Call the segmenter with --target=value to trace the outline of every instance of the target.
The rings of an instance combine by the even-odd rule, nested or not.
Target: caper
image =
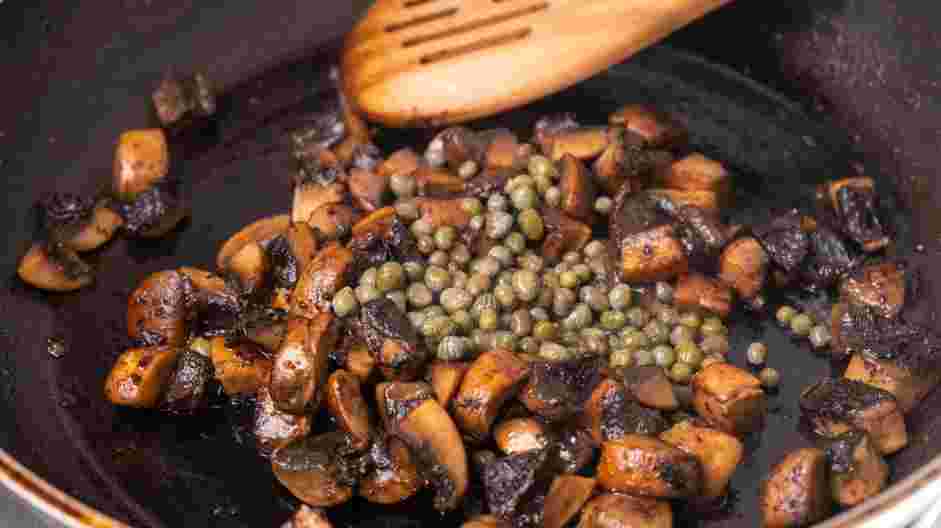
[[[650,321],[650,315],[647,311],[640,307],[635,307],[628,310],[626,314],[629,322],[632,326],[640,328],[645,326]]]
[[[606,248],[604,243],[599,240],[592,240],[582,250],[586,258],[591,259],[596,258],[602,256],[606,253]]]
[[[467,310],[458,310],[451,314],[451,318],[452,320],[462,332],[466,333],[472,331],[475,325],[475,322],[473,318]]]
[[[583,333],[580,343],[580,350],[583,354],[591,356],[606,356],[609,352],[608,341],[606,336],[602,333],[590,332],[586,334]]]
[[[503,284],[498,284],[494,289],[494,294],[496,297],[498,303],[503,307],[507,309],[513,308],[517,302],[517,298],[512,286]]]
[[[402,287],[404,280],[405,273],[402,265],[393,261],[384,263],[379,269],[376,278],[375,286],[381,292],[385,292]]]
[[[380,298],[381,294],[377,288],[368,284],[360,284],[355,291],[357,299],[360,305],[363,305]]]
[[[637,366],[647,366],[652,365],[655,363],[653,355],[651,351],[647,349],[638,349],[633,352],[634,362]]]
[[[589,281],[592,277],[593,273],[591,269],[588,265],[583,263],[580,263],[573,266],[572,270],[577,276],[580,282],[585,282]]]
[[[420,217],[420,210],[417,203],[414,199],[400,199],[395,204],[396,215],[407,221],[411,221]]]
[[[486,291],[489,291],[491,284],[491,280],[489,276],[480,273],[472,274],[468,280],[466,288],[468,292],[475,297]]]
[[[766,345],[760,342],[755,342],[750,344],[747,350],[746,357],[748,363],[752,365],[761,365],[765,363],[768,351]]]
[[[549,320],[550,318],[549,314],[545,308],[540,306],[536,306],[529,310],[532,320],[536,322]]]
[[[376,286],[376,282],[378,274],[378,268],[371,267],[363,271],[359,279],[359,284],[362,285]]]
[[[425,312],[426,317],[430,318],[435,317],[442,317],[446,315],[445,310],[441,306],[437,305],[431,305],[424,309],[424,314]]]
[[[531,270],[517,270],[512,276],[512,286],[516,296],[526,302],[532,301],[539,295],[540,289],[540,283],[538,275]]]
[[[452,320],[446,316],[428,316],[423,323],[421,329],[422,335],[426,337],[441,338],[454,333],[454,328],[455,326]]]
[[[560,274],[560,284],[562,288],[567,288],[571,289],[577,287],[579,283],[578,275],[573,271],[566,271]]]
[[[494,343],[495,347],[512,351],[516,351],[517,336],[510,332],[506,331],[499,331],[494,333]]]
[[[600,319],[601,326],[607,330],[616,331],[624,327],[626,323],[626,317],[622,312],[613,310],[602,312]]]
[[[488,256],[497,259],[503,267],[509,266],[514,262],[514,257],[510,249],[502,245],[494,245],[488,252]]]
[[[790,325],[791,320],[798,314],[797,310],[790,306],[781,306],[776,313],[776,318],[781,325],[786,327]]]
[[[496,192],[491,194],[487,201],[487,209],[491,211],[504,211],[509,207],[509,202],[506,196],[501,193]]]
[[[524,309],[520,309],[513,312],[511,316],[510,329],[515,335],[522,337],[530,334],[533,328],[533,324],[531,316],[528,310]]]
[[[437,358],[446,361],[452,361],[464,359],[467,355],[471,344],[467,338],[455,336],[445,336],[440,342],[437,348]]]
[[[508,180],[504,187],[504,192],[510,197],[512,203],[513,201],[512,192],[522,187],[532,187],[535,183],[533,178],[527,174],[520,174],[513,177]]]
[[[545,227],[542,217],[539,212],[532,208],[528,208],[520,211],[518,218],[521,230],[529,240],[538,241],[543,239]]]
[[[410,198],[415,195],[417,187],[416,178],[410,173],[394,173],[389,179],[389,187],[394,194],[400,198]]]
[[[513,206],[518,210],[522,211],[536,207],[538,203],[538,195],[531,185],[518,184],[513,190],[510,196]]]
[[[610,197],[606,196],[598,197],[594,203],[594,210],[603,215],[608,215],[613,207],[613,201]]]
[[[423,218],[419,218],[412,223],[410,228],[413,234],[417,237],[427,236],[431,236],[434,232],[434,226],[427,219]]]
[[[604,312],[610,308],[608,297],[600,287],[588,286],[583,286],[580,291],[581,300],[592,308],[595,312]]]
[[[672,303],[673,299],[674,291],[673,287],[668,283],[660,281],[656,283],[655,288],[655,295],[658,301],[665,303]]]
[[[658,345],[653,348],[651,352],[653,355],[655,364],[663,368],[668,368],[672,366],[676,360],[676,355],[674,349],[667,345]]]
[[[478,327],[483,330],[489,331],[496,330],[499,325],[499,312],[494,308],[485,308],[480,311],[478,319]]]
[[[513,231],[504,239],[503,243],[514,255],[519,255],[525,251],[526,247],[526,239],[523,234],[518,231]]]
[[[673,346],[677,346],[681,343],[687,341],[693,341],[696,336],[696,332],[690,328],[682,325],[676,325],[670,333],[670,341]]]
[[[450,287],[441,292],[440,297],[440,305],[447,311],[451,313],[461,310],[467,309],[473,301],[473,297],[466,291],[458,288]]]
[[[780,374],[775,368],[766,367],[759,372],[759,379],[764,387],[771,389],[777,388],[780,382]]]
[[[812,318],[807,313],[800,313],[793,318],[790,323],[791,332],[799,336],[808,336],[814,325]]]
[[[653,320],[643,327],[644,332],[654,345],[663,344],[669,341],[669,336],[670,330],[665,324],[658,320]]]
[[[478,164],[473,160],[467,160],[460,165],[458,169],[458,176],[463,179],[469,179],[473,177],[478,171]]]
[[[494,349],[493,340],[493,333],[491,332],[476,329],[472,331],[471,338],[474,349],[481,351],[486,351]]]
[[[536,190],[542,195],[554,184],[553,180],[549,177],[540,175],[542,176],[534,176],[533,179]]]
[[[468,274],[461,270],[454,264],[456,263],[450,262],[447,270],[451,273],[452,278],[452,282],[451,286],[460,289],[465,289],[469,278]]]
[[[527,252],[519,256],[517,260],[520,267],[526,270],[537,273],[543,271],[545,264],[543,257],[533,252]]]
[[[557,176],[557,171],[552,161],[544,156],[538,155],[534,155],[530,157],[528,165],[528,172],[535,177],[544,176],[555,179]]]
[[[485,218],[481,213],[480,215],[472,216],[469,222],[468,227],[473,231],[477,232],[482,231],[485,226]]]
[[[559,274],[553,271],[548,271],[543,274],[542,279],[544,288],[555,289],[561,287],[559,278]]]
[[[428,264],[444,268],[447,268],[450,262],[450,257],[448,253],[441,250],[437,250],[432,253],[428,258]]]
[[[528,354],[538,354],[540,346],[538,341],[534,338],[530,336],[525,336],[520,339],[518,343],[518,348],[521,353]]]
[[[552,186],[545,190],[544,198],[545,202],[549,205],[553,207],[558,207],[561,202],[561,192],[558,186]]]
[[[684,312],[680,314],[679,323],[684,326],[693,330],[698,330],[698,329],[702,323],[702,319],[698,313],[694,312]]]
[[[634,362],[633,351],[626,349],[614,349],[609,356],[609,366],[612,368],[624,368],[631,367]]]
[[[649,347],[651,343],[646,334],[634,327],[627,327],[621,332],[620,337],[622,347],[633,350]]]
[[[497,305],[496,297],[491,292],[485,292],[477,297],[471,307],[470,313],[477,318],[483,310],[489,308],[497,309]]]
[[[550,341],[555,339],[557,334],[557,327],[556,323],[546,320],[541,320],[536,323],[533,329],[533,337],[541,341]]]
[[[657,318],[667,326],[674,326],[679,324],[679,314],[677,310],[670,306],[659,306],[656,311]]]
[[[589,306],[583,303],[580,303],[575,306],[570,314],[566,316],[562,323],[567,330],[579,330],[590,325],[592,321],[592,312]]]
[[[410,261],[403,264],[403,269],[407,276],[410,281],[418,281],[422,279],[424,275],[424,266],[421,262],[416,260],[417,261]]]
[[[488,276],[492,278],[496,276],[500,272],[501,268],[500,261],[495,258],[488,256],[479,261],[477,272]]]
[[[462,243],[459,243],[454,245],[454,246],[450,253],[450,260],[459,264],[463,266],[469,262],[471,258],[471,254],[469,250],[466,245]]]
[[[712,317],[705,319],[700,327],[700,331],[703,336],[716,335],[728,335],[728,329],[719,318]]]
[[[450,250],[453,246],[457,237],[457,230],[452,226],[447,225],[439,227],[435,232],[434,237],[437,248],[443,250]]]
[[[428,255],[434,252],[437,248],[435,243],[433,237],[425,235],[417,237],[417,246],[419,251],[423,254]]]
[[[332,301],[333,309],[334,313],[339,317],[344,317],[352,313],[358,309],[358,302],[352,288],[347,286],[335,294]]]
[[[479,199],[472,197],[466,197],[461,200],[460,205],[462,210],[471,216],[476,216],[480,215],[483,211],[483,206]]]
[[[553,308],[553,312],[558,318],[562,318],[568,315],[571,311],[576,302],[577,298],[575,293],[573,290],[566,288],[559,288],[554,291]]]
[[[809,340],[814,348],[823,348],[829,345],[831,338],[830,330],[825,325],[816,325],[811,330],[809,334]]]
[[[440,292],[442,291],[451,285],[451,277],[449,272],[442,268],[435,266],[428,266],[425,273],[425,284],[434,292]]]
[[[693,367],[685,363],[677,362],[672,365],[669,373],[671,378],[675,383],[682,384],[688,384],[693,375],[694,371]]]
[[[731,348],[727,337],[723,335],[711,335],[703,338],[700,343],[700,347],[703,353],[707,355],[713,355],[726,356]]]
[[[408,317],[413,327],[420,330],[426,318],[426,314],[422,311],[412,311],[407,313],[407,317]]]
[[[620,283],[609,292],[609,303],[613,310],[623,310],[631,305],[632,297],[632,293],[629,287]]]
[[[677,360],[690,365],[694,367],[698,367],[702,363],[704,356],[699,346],[691,341],[685,341],[676,346]]]
[[[624,348],[621,341],[620,336],[617,334],[612,332],[608,336],[609,347],[611,350],[615,350],[619,349]]]
[[[407,308],[406,297],[405,292],[401,290],[393,290],[385,293],[386,299],[390,300],[398,307],[400,311],[405,312]]]

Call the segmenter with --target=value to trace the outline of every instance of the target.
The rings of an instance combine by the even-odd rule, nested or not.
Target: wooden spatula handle
[[[568,87],[619,62],[731,0],[411,0],[379,0],[350,35],[342,62],[345,86],[352,100],[370,119],[392,126],[436,125],[459,122],[499,113]]]

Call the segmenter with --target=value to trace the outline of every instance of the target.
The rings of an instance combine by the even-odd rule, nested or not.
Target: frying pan
[[[211,267],[217,246],[247,221],[288,208],[291,169],[282,135],[304,115],[328,103],[326,68],[363,2],[228,3],[218,7],[187,1],[101,0],[90,6],[8,0],[0,5],[0,35],[5,76],[0,103],[0,184],[6,198],[3,267],[10,274],[0,294],[0,449],[0,480],[56,523],[71,526],[278,526],[296,505],[253,452],[243,427],[247,406],[227,405],[196,419],[179,419],[114,409],[101,398],[101,383],[113,359],[126,344],[123,316],[127,294],[146,273],[187,264]],[[576,111],[586,122],[600,119],[621,102],[651,102],[680,117],[691,130],[695,147],[733,168],[736,182],[736,219],[749,221],[777,208],[806,204],[814,183],[862,169],[876,178],[895,223],[900,250],[929,266],[938,262],[940,180],[932,167],[937,161],[941,35],[927,26],[940,9],[930,2],[889,3],[878,0],[833,0],[775,5],[742,1],[610,71],[551,98],[490,123],[523,129],[540,113],[556,110]],[[217,130],[193,143],[174,168],[190,183],[193,218],[165,239],[150,243],[116,240],[95,257],[99,271],[97,285],[76,295],[46,295],[23,286],[13,276],[16,260],[30,237],[29,206],[51,190],[93,193],[108,176],[114,138],[122,130],[151,124],[147,95],[171,66],[185,72],[203,66],[224,88]],[[771,325],[741,316],[733,322],[733,361],[740,362],[745,343],[760,338],[770,345],[770,364],[782,371],[782,390],[772,399],[770,427],[747,441],[748,457],[733,479],[730,509],[711,518],[680,517],[678,525],[712,527],[756,526],[758,481],[785,452],[812,442],[799,422],[795,398],[810,379],[842,371]],[[924,510],[941,488],[941,443],[933,441],[941,426],[941,391],[934,393],[908,418],[913,443],[892,460],[895,486],[877,498],[828,522],[828,526],[902,525]],[[411,527],[458,523],[457,517],[440,518],[421,497],[396,507],[378,508],[356,501],[331,513],[336,525]],[[383,132],[380,140],[388,146],[425,139],[424,132]],[[65,342],[65,354],[55,359],[46,351],[49,337]],[[936,299],[941,292],[937,279],[928,277],[924,294]],[[684,48],[707,53],[715,62],[687,53]],[[748,79],[763,79],[778,91]]]

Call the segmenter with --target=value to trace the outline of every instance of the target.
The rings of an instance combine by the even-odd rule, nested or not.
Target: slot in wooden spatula
[[[435,125],[465,121],[508,110],[570,86],[621,61],[731,0],[378,0],[348,36],[342,59],[342,71],[346,93],[368,118],[390,126]]]

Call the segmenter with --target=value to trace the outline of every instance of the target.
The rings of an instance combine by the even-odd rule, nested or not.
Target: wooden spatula
[[[342,59],[342,71],[346,93],[368,118],[390,126],[436,125],[464,121],[498,113],[564,89],[619,62],[731,0],[378,0],[348,36]]]

